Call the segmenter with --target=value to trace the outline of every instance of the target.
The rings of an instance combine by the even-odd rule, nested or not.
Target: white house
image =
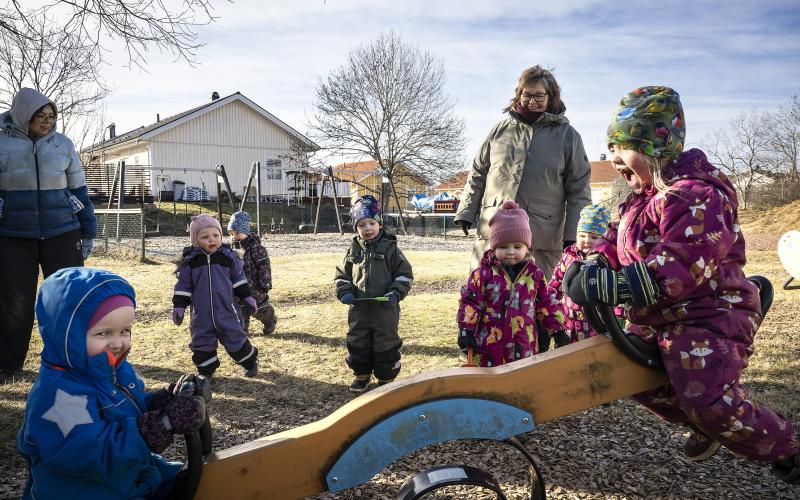
[[[113,125],[109,126],[111,133],[109,139],[82,150],[90,194],[109,194],[109,175],[113,176],[113,170],[103,166],[124,161],[126,166],[126,194],[147,194],[147,189],[157,198],[160,191],[171,191],[175,181],[185,182],[185,187],[205,188],[210,195],[214,197],[215,175],[212,169],[218,164],[224,165],[232,190],[239,195],[243,193],[253,162],[262,162],[262,195],[277,197],[296,196],[308,196],[307,183],[299,182],[295,173],[302,168],[289,164],[287,157],[292,153],[292,144],[299,144],[309,151],[320,149],[315,143],[240,93],[220,98],[215,91],[210,102],[120,135],[114,135]],[[301,189],[290,189],[302,184]]]

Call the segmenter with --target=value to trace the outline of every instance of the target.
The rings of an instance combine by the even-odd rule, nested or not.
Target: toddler
[[[459,308],[456,319],[459,327],[458,344],[465,354],[470,346],[480,359],[479,364],[484,367],[497,366],[537,354],[538,335],[542,331],[553,337],[557,346],[569,344],[569,339],[564,329],[564,318],[554,290],[547,285],[543,273],[536,265],[530,255],[532,237],[527,213],[511,200],[505,201],[489,221],[490,235],[490,249],[485,252],[478,267],[472,271],[466,285],[462,288]]]
[[[262,334],[273,334],[277,322],[274,309],[270,303],[268,294],[272,287],[271,265],[269,256],[258,235],[250,231],[251,221],[249,214],[243,211],[239,211],[232,214],[228,226],[228,230],[233,242],[233,248],[242,255],[244,273],[247,278],[251,293],[257,303],[256,310],[251,314],[244,313],[244,330],[248,334],[251,315],[263,323]]]
[[[588,254],[593,252],[595,243],[601,238],[607,229],[610,217],[609,209],[601,205],[588,205],[581,210],[577,230],[577,242],[564,249],[563,254],[548,285],[556,291],[556,297],[561,303],[565,318],[565,326],[571,342],[575,342],[597,335],[586,318],[582,306],[575,304],[569,296],[562,291],[562,282],[566,271],[573,262],[583,262]]]
[[[396,237],[382,230],[382,217],[380,202],[370,194],[357,199],[351,209],[351,215],[357,234],[353,239],[342,264],[336,268],[335,281],[337,298],[343,303],[349,305],[347,345],[348,354],[346,361],[356,377],[349,388],[353,392],[360,393],[366,390],[374,372],[380,386],[393,381],[400,372],[400,349],[403,343],[398,333],[400,308],[398,303],[408,294],[413,282],[412,267],[398,247]]]
[[[167,498],[179,488],[181,464],[167,461],[158,455],[172,443],[174,433],[188,433],[199,429],[205,418],[205,406],[202,398],[175,397],[168,388],[146,393],[143,382],[126,358],[131,350],[135,295],[131,285],[118,275],[102,270],[72,267],[58,271],[42,282],[35,307],[43,346],[39,375],[28,396],[23,424],[17,438],[18,448],[27,461],[29,477],[22,498]]]
[[[193,353],[192,359],[200,374],[210,378],[220,364],[216,350],[219,341],[235,362],[244,368],[246,377],[254,377],[258,372],[258,349],[250,343],[243,328],[242,313],[233,296],[244,302],[243,307],[245,313],[250,314],[258,307],[256,301],[251,295],[247,279],[243,271],[243,262],[229,246],[222,243],[222,229],[218,220],[206,213],[192,217],[190,228],[191,246],[184,249],[181,261],[176,272],[178,280],[174,288],[173,303],[173,322],[179,326],[183,321],[186,307],[192,305],[190,324],[191,340],[189,346]]]

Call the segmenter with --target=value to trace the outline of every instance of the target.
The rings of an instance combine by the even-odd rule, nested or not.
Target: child
[[[216,352],[218,340],[236,363],[243,367],[247,377],[254,377],[258,372],[258,349],[250,343],[243,328],[241,312],[234,299],[234,295],[244,302],[245,312],[252,314],[258,305],[252,296],[243,269],[243,262],[228,245],[222,244],[222,230],[219,220],[205,213],[192,217],[190,225],[191,246],[184,249],[181,263],[176,272],[178,280],[175,286],[173,300],[173,320],[176,325],[182,324],[186,306],[192,305],[190,325],[191,339],[189,346],[193,353],[192,359],[200,374],[210,378],[220,364]]]
[[[250,232],[251,222],[249,214],[243,211],[237,211],[232,215],[228,225],[228,231],[233,241],[233,248],[241,253],[244,264],[244,272],[247,278],[251,293],[258,305],[252,316],[263,323],[263,334],[271,334],[275,331],[276,321],[274,308],[269,302],[268,293],[272,287],[271,268],[270,260],[267,251],[262,245],[259,237],[255,234]],[[248,334],[251,314],[244,313],[244,330]]]
[[[571,342],[575,342],[597,335],[586,318],[581,306],[573,302],[569,296],[562,291],[562,283],[564,274],[573,262],[583,262],[589,253],[593,252],[595,243],[605,234],[610,218],[610,211],[602,205],[588,205],[581,210],[577,230],[577,242],[564,249],[563,255],[555,269],[549,284],[556,292],[556,298],[560,301],[565,317],[565,326]]]
[[[43,281],[36,305],[36,314],[43,345],[39,375],[28,396],[23,425],[17,437],[18,448],[27,461],[29,476],[22,498],[167,498],[177,479],[181,464],[167,461],[158,455],[172,443],[174,433],[186,433],[198,430],[204,421],[205,411],[202,399],[175,397],[167,389],[146,393],[141,379],[126,358],[131,349],[135,294],[131,285],[121,277],[107,271],[76,267],[61,269]]]
[[[381,207],[379,201],[371,195],[365,195],[354,202],[350,212],[357,234],[353,239],[342,265],[336,268],[335,282],[337,298],[343,303],[349,305],[347,347],[349,355],[345,360],[356,376],[349,389],[353,392],[360,393],[366,391],[373,372],[381,385],[392,382],[401,371],[400,350],[402,342],[398,334],[400,308],[398,302],[406,297],[413,283],[413,274],[411,266],[397,246],[396,237],[382,230]]]
[[[564,329],[564,318],[554,292],[547,284],[541,270],[536,266],[531,257],[532,237],[527,213],[513,201],[509,200],[504,202],[489,221],[490,237],[490,249],[485,252],[478,268],[472,271],[466,285],[461,290],[461,299],[456,319],[459,327],[458,345],[465,353],[471,346],[474,352],[480,356],[480,367],[496,366],[538,354],[537,340],[539,333],[543,330],[553,337],[557,346],[569,344],[569,339]]]
[[[744,276],[745,244],[738,222],[736,190],[724,174],[710,164],[702,151],[694,149],[682,153],[685,136],[684,115],[678,94],[668,87],[640,87],[623,97],[607,131],[613,164],[633,191],[620,207],[620,222],[611,225],[597,249],[609,259],[616,270],[602,270],[596,265],[585,266],[567,284],[570,296],[579,304],[626,304],[629,329],[644,339],[658,344],[670,384],[636,396],[637,400],[668,421],[687,425],[692,431],[683,448],[689,460],[705,460],[712,456],[722,444],[739,455],[771,463],[776,476],[792,484],[800,484],[800,445],[793,426],[785,418],[749,400],[739,380],[753,349],[753,337],[762,319],[757,287]]]

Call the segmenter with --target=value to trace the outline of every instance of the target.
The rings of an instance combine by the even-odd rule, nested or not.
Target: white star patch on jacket
[[[87,409],[88,399],[87,395],[80,395],[74,396],[60,389],[57,389],[55,401],[52,407],[47,410],[42,416],[43,419],[53,422],[58,426],[65,438],[76,425],[93,423],[93,420]]]

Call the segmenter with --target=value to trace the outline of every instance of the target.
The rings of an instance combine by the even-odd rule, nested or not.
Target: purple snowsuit
[[[657,342],[670,382],[667,386],[634,397],[668,422],[685,424],[700,430],[735,452],[757,460],[772,461],[800,453],[793,426],[780,415],[749,400],[738,380],[751,354],[754,335],[762,320],[757,287],[745,278],[742,268],[745,263],[745,242],[738,223],[736,191],[724,174],[710,164],[701,150],[693,149],[685,152],[663,172],[669,188],[660,193],[651,187],[641,194],[631,194],[620,207],[621,220],[611,225],[597,248],[617,266],[644,260],[657,282],[661,296],[656,304],[645,308],[626,307],[632,331],[647,341]]]
[[[497,366],[534,355],[538,353],[537,338],[541,329],[552,335],[563,328],[564,317],[554,291],[547,285],[542,271],[529,259],[513,280],[494,255],[494,251],[490,249],[485,252],[479,267],[472,271],[466,285],[462,287],[460,303],[456,318],[459,328],[474,335],[480,348],[480,366]]]
[[[250,290],[243,269],[243,262],[228,245],[223,244],[218,250],[211,254],[207,254],[198,247],[187,247],[184,251],[182,261],[177,270],[178,281],[174,287],[173,303],[175,307],[186,307],[191,304],[191,317],[190,324],[191,340],[189,346],[193,352],[215,352],[218,340],[239,364],[244,364],[233,354],[240,351],[247,342],[247,337],[243,329],[243,321],[240,309],[233,296],[243,300],[250,296]]]

